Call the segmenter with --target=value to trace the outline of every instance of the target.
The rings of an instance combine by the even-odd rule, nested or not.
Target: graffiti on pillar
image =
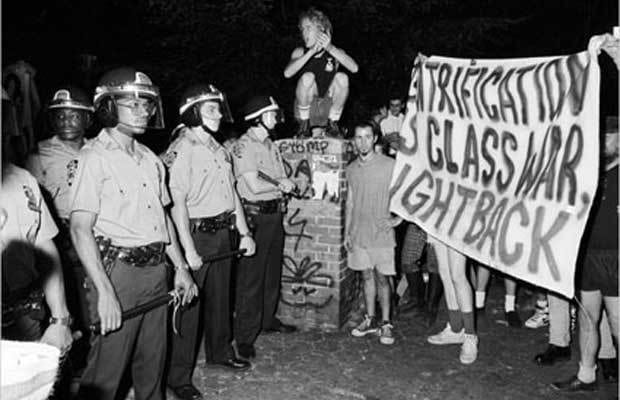
[[[333,298],[332,294],[325,296],[319,289],[329,289],[333,287],[334,281],[329,275],[318,273],[323,266],[321,262],[317,261],[311,261],[309,256],[304,257],[298,264],[294,259],[284,254],[283,261],[282,285],[290,286],[290,293],[282,291],[281,301],[288,306],[299,308],[310,307],[318,309],[326,306]]]
[[[288,226],[295,228],[299,225],[299,229],[296,233],[285,229],[285,236],[287,236],[295,238],[295,242],[294,251],[297,252],[300,241],[305,238],[312,241],[313,237],[305,232],[305,230],[308,220],[304,218],[303,219],[295,220],[301,211],[302,209],[298,208],[291,212],[290,211],[287,221]]]
[[[339,171],[337,167],[333,167],[331,163],[335,163],[335,156],[331,155],[312,156],[310,161],[304,158],[292,166],[289,160],[283,159],[284,168],[287,177],[293,179],[297,184],[299,188],[299,197],[302,199],[327,200],[336,203],[340,200]]]
[[[299,187],[299,198],[304,199],[311,199],[314,194],[312,191],[312,171],[309,163],[307,159],[302,159],[295,165],[291,165],[290,162],[283,158],[284,167],[287,178],[293,179]]]

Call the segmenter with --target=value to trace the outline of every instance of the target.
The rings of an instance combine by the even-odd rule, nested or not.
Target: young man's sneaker
[[[463,334],[464,339],[462,345],[459,359],[462,364],[470,364],[474,362],[477,358],[478,346],[478,336],[474,334]]]
[[[548,306],[542,307],[537,305],[534,313],[525,323],[525,327],[532,329],[537,329],[549,325],[549,311]]]
[[[379,328],[376,321],[374,316],[370,316],[366,315],[364,319],[357,327],[352,330],[351,334],[355,337],[362,337],[368,334],[375,334],[379,333]]]
[[[449,323],[447,323],[446,328],[439,333],[428,337],[427,340],[429,343],[438,345],[455,344],[459,344],[463,343],[464,339],[464,328],[459,332],[453,332],[453,331]]]
[[[393,330],[393,326],[388,321],[384,321],[381,326],[380,329],[380,336],[379,340],[381,344],[388,345],[392,345],[395,341],[392,330]]]

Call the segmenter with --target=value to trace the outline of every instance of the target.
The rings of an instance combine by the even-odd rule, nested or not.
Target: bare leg
[[[310,111],[311,102],[318,92],[314,74],[310,72],[305,72],[299,79],[297,84],[296,93],[297,106],[299,114],[300,120],[308,120]]]
[[[390,278],[389,276],[384,275],[377,271],[375,271],[375,275],[377,283],[379,298],[382,314],[382,320],[385,321],[391,320],[390,319],[391,291]]]
[[[580,359],[578,377],[582,382],[588,383],[593,382],[596,378],[596,358],[600,340],[598,328],[599,324],[602,302],[602,296],[600,291],[581,291],[581,301],[584,308],[579,310],[579,333]]]
[[[345,73],[340,72],[336,73],[328,91],[332,100],[332,105],[329,112],[329,119],[333,121],[338,121],[342,113],[348,96],[349,90],[349,81],[348,77]]]
[[[369,269],[363,271],[364,287],[364,293],[367,312],[368,316],[376,316],[376,309],[375,305],[377,292],[374,274],[373,270]]]

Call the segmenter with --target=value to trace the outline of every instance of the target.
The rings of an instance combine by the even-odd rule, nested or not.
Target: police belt
[[[125,247],[112,245],[111,240],[98,235],[95,239],[100,251],[103,263],[109,273],[114,260],[120,260],[135,267],[150,267],[157,266],[165,261],[165,252],[166,244],[162,242],[154,242],[146,245],[134,247]]]
[[[194,218],[190,219],[190,228],[192,233],[198,232],[209,233],[214,233],[220,230],[225,229],[229,229],[231,230],[235,228],[235,214],[231,211],[226,211],[224,212],[212,217],[198,218]]]
[[[242,198],[241,200],[244,207],[246,213],[255,215],[258,214],[272,214],[285,211],[286,205],[283,199],[280,199],[252,201]]]

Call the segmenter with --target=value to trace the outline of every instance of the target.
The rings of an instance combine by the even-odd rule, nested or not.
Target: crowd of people
[[[282,121],[282,109],[269,94],[251,97],[242,111],[247,131],[225,146],[217,140],[221,123],[233,121],[226,96],[209,81],[190,86],[179,98],[178,122],[167,150],[159,156],[136,139],[149,130],[164,128],[162,95],[147,73],[123,66],[104,73],[92,95],[73,85],[58,86],[44,108],[49,138],[39,142],[24,160],[16,143],[21,128],[11,95],[2,89],[2,188],[0,192],[0,215],[3,279],[3,339],[42,341],[69,353],[74,341],[86,342],[83,358],[71,356],[80,385],[78,397],[88,399],[115,399],[125,373],[130,370],[136,399],[163,399],[165,386],[182,400],[203,398],[192,381],[200,342],[204,342],[206,363],[235,371],[247,370],[256,354],[254,343],[262,332],[292,333],[297,329],[277,319],[284,241],[283,216],[286,211],[286,195],[295,191],[296,183],[286,176],[282,157],[272,139],[277,124]],[[435,324],[443,294],[449,315],[445,328],[427,339],[433,345],[460,344],[460,363],[475,363],[479,344],[475,319],[483,314],[490,270],[479,265],[472,289],[466,256],[389,212],[389,180],[401,140],[399,134],[404,119],[403,100],[396,95],[365,121],[354,124],[350,133],[358,157],[348,165],[345,238],[349,268],[362,273],[365,317],[350,333],[356,338],[376,334],[383,345],[394,344],[394,315],[417,315],[428,328]],[[584,243],[578,316],[580,359],[578,375],[552,385],[561,390],[595,390],[597,357],[606,379],[617,379],[617,360],[612,339],[618,340],[618,240],[617,233],[618,131],[605,134],[600,193]],[[349,77],[339,66],[355,74],[359,66],[346,52],[332,43],[332,25],[324,13],[312,8],[300,16],[299,27],[305,45],[294,50],[284,72],[286,78],[298,76],[295,106],[299,138],[311,137],[316,126],[322,136],[343,137],[339,122],[348,95]],[[524,324],[532,329],[549,325],[549,347],[534,360],[546,366],[570,357],[570,302],[551,293],[540,293],[534,315]],[[518,283],[506,276],[505,317],[511,328],[523,325],[514,306]],[[167,293],[176,306],[173,313],[166,307],[155,307],[128,318],[129,311]],[[611,55],[620,68],[620,39],[604,34],[596,45]],[[94,138],[86,138],[86,132],[95,122],[101,129]],[[41,301],[45,302],[50,314],[42,318]],[[599,324],[603,303],[608,321]]]

